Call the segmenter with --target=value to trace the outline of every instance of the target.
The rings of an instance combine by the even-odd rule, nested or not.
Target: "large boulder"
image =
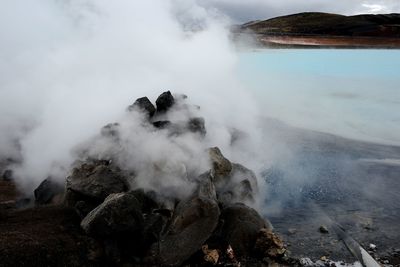
[[[102,201],[110,194],[124,192],[128,190],[128,185],[125,177],[121,170],[112,166],[106,161],[93,161],[95,162],[84,163],[73,170],[71,175],[67,177],[66,187],[68,191],[74,192],[84,196]]]
[[[147,97],[141,97],[143,98],[138,98],[133,104],[128,107],[128,111],[132,111],[136,109],[142,112],[143,112],[150,118],[155,114],[156,110],[154,106],[151,102]]]
[[[245,203],[254,203],[256,194],[258,194],[258,188],[256,174],[255,176],[254,172],[240,164],[232,163],[232,169],[229,175],[225,177],[225,182],[217,184],[218,198],[222,203],[227,204],[238,202]]]
[[[255,196],[258,192],[257,178],[254,172],[240,164],[232,163],[224,157],[219,148],[215,147],[209,149],[209,155],[212,167],[211,172],[216,188],[219,201],[224,204],[227,205],[237,202],[248,203],[253,203],[255,199]]]
[[[63,185],[55,181],[50,177],[41,182],[39,186],[34,190],[35,203],[39,205],[42,205],[49,204],[58,196],[61,201],[61,197],[63,194],[65,189]]]
[[[216,233],[217,237],[213,237],[227,246],[229,245],[232,247],[235,254],[240,257],[250,255],[252,252],[258,237],[260,229],[269,227],[265,220],[253,209],[241,203],[236,203],[222,210],[220,218],[220,224]]]
[[[218,220],[220,212],[215,196],[215,189],[209,176],[204,176],[205,180],[201,181],[198,189],[194,196],[187,200],[182,200],[177,206],[170,224],[165,234],[162,236],[160,241],[155,243],[151,248],[147,256],[146,260],[148,264],[155,264],[163,266],[179,266],[196,252],[200,250],[205,241],[210,237],[218,224]]]
[[[165,112],[167,111],[174,105],[175,101],[170,91],[165,91],[167,92],[164,92],[157,98],[156,103],[157,108],[157,112]]]
[[[112,166],[109,161],[101,160],[84,163],[78,167],[74,168],[71,175],[67,177],[65,197],[64,200],[66,205],[75,208],[79,215],[83,218],[92,210],[100,204],[110,194],[115,193],[126,192],[128,189],[128,184],[126,178],[126,174],[117,168]]]
[[[81,226],[86,233],[93,236],[102,237],[111,237],[113,238],[129,234],[141,233],[143,226],[143,217],[141,211],[141,206],[139,202],[134,195],[135,194],[125,193],[110,194],[104,201],[103,203],[89,213],[81,222]]]

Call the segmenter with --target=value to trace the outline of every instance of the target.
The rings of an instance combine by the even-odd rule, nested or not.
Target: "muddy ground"
[[[331,223],[338,224],[345,229],[348,234],[368,250],[371,243],[378,248],[370,253],[381,262],[388,263],[394,266],[400,266],[400,159],[400,147],[395,146],[381,145],[351,140],[327,134],[290,128],[284,125],[275,125],[268,127],[270,134],[275,134],[270,129],[275,129],[277,133],[287,132],[285,139],[292,150],[293,155],[288,161],[277,163],[264,173],[268,186],[268,196],[265,202],[265,213],[276,229],[290,246],[289,249],[294,257],[310,257],[315,260],[324,256],[333,260],[344,260],[348,262],[353,262],[357,259],[349,252],[337,235]],[[318,228],[322,225],[326,225],[330,233],[321,233]]]
[[[9,181],[0,181],[0,194],[1,198],[0,205],[0,266],[94,266],[102,266],[98,263],[89,261],[92,253],[98,253],[98,247],[95,241],[85,236],[79,226],[80,219],[74,210],[60,206],[51,206],[21,209],[15,209],[13,204],[17,197],[17,193],[14,184]]]

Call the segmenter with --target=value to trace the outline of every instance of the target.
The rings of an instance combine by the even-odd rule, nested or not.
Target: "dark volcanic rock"
[[[143,217],[141,211],[140,203],[138,201],[132,194],[126,193],[110,194],[104,201],[103,203],[89,213],[81,222],[81,226],[87,234],[102,237],[117,236],[129,233],[138,233],[142,231],[143,225]]]
[[[138,189],[128,192],[128,193],[136,198],[139,204],[140,209],[142,213],[147,213],[145,214],[151,213],[155,210],[157,210],[163,207],[163,204],[158,194],[154,191],[149,191],[147,192],[142,189]]]
[[[155,114],[156,110],[154,106],[151,102],[147,97],[141,97],[143,98],[138,98],[133,104],[128,107],[128,110],[131,111],[135,109],[136,108],[141,111],[146,113],[150,118]]]
[[[189,131],[196,133],[198,133],[203,136],[207,135],[206,134],[205,122],[204,118],[198,117],[197,118],[193,118],[189,119],[187,127],[188,127]]]
[[[34,191],[35,203],[41,205],[43,205],[51,203],[55,196],[59,195],[64,193],[64,186],[54,181],[50,178],[46,178],[48,179],[43,180],[40,184]]]
[[[102,201],[110,194],[124,192],[128,190],[126,178],[122,172],[117,168],[108,165],[107,161],[96,161],[92,163],[85,163],[73,170],[71,175],[67,178],[66,189],[67,187],[66,197],[67,205],[73,206],[80,200],[92,199],[96,201]]]
[[[107,137],[118,137],[119,135],[119,123],[110,123],[101,128],[101,135]]]
[[[165,112],[170,108],[172,107],[175,102],[174,98],[171,93],[172,92],[168,91],[163,93],[156,99],[157,112]]]
[[[222,210],[220,220],[220,224],[217,233],[218,237],[217,238],[227,245],[231,245],[234,251],[237,256],[248,256],[252,252],[260,230],[261,229],[266,227],[266,222],[255,210],[241,203],[236,203]]]
[[[152,264],[158,264],[164,266],[177,266],[181,264],[196,252],[200,250],[205,241],[209,238],[217,226],[220,213],[218,205],[215,199],[215,190],[210,178],[200,183],[197,193],[191,199],[181,201],[177,206],[166,234],[162,236],[161,240],[152,246],[147,256],[146,261]]]
[[[166,120],[167,121],[156,121],[152,123],[154,127],[160,129],[164,129],[171,125],[171,122]]]

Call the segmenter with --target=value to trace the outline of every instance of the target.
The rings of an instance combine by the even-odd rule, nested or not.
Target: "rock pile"
[[[269,223],[257,211],[250,207],[257,197],[258,191],[257,178],[253,171],[239,164],[230,162],[216,146],[208,150],[210,169],[201,175],[187,178],[195,184],[195,189],[188,197],[180,198],[167,197],[160,192],[130,187],[136,175],[127,171],[110,160],[88,159],[76,165],[66,180],[65,195],[65,204],[76,209],[81,218],[81,227],[86,234],[93,237],[102,244],[103,252],[95,254],[105,259],[109,265],[122,265],[128,263],[135,266],[181,266],[185,264],[206,265],[223,265],[240,266],[240,262],[250,258],[261,259],[268,257],[278,258],[283,256],[285,251],[282,241],[273,233]],[[176,105],[177,101],[169,91],[160,95],[156,101],[156,108],[147,97],[139,98],[128,108],[128,112],[141,112],[145,114],[149,124],[157,130],[162,129],[174,134],[189,132],[198,135],[201,139],[206,135],[205,120],[199,117],[190,118],[185,122],[175,122],[164,119],[164,115]],[[41,192],[39,201],[47,202],[55,193],[51,183],[45,180],[36,192]],[[118,135],[118,123],[105,125],[101,131],[102,135],[114,137]]]

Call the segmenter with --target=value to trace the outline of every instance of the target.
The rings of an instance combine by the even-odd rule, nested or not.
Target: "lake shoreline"
[[[289,35],[274,36],[266,36],[256,37],[259,43],[264,46],[278,48],[333,48],[356,49],[400,49],[400,38],[387,38],[365,37],[332,36],[317,36],[299,35],[295,36]]]

